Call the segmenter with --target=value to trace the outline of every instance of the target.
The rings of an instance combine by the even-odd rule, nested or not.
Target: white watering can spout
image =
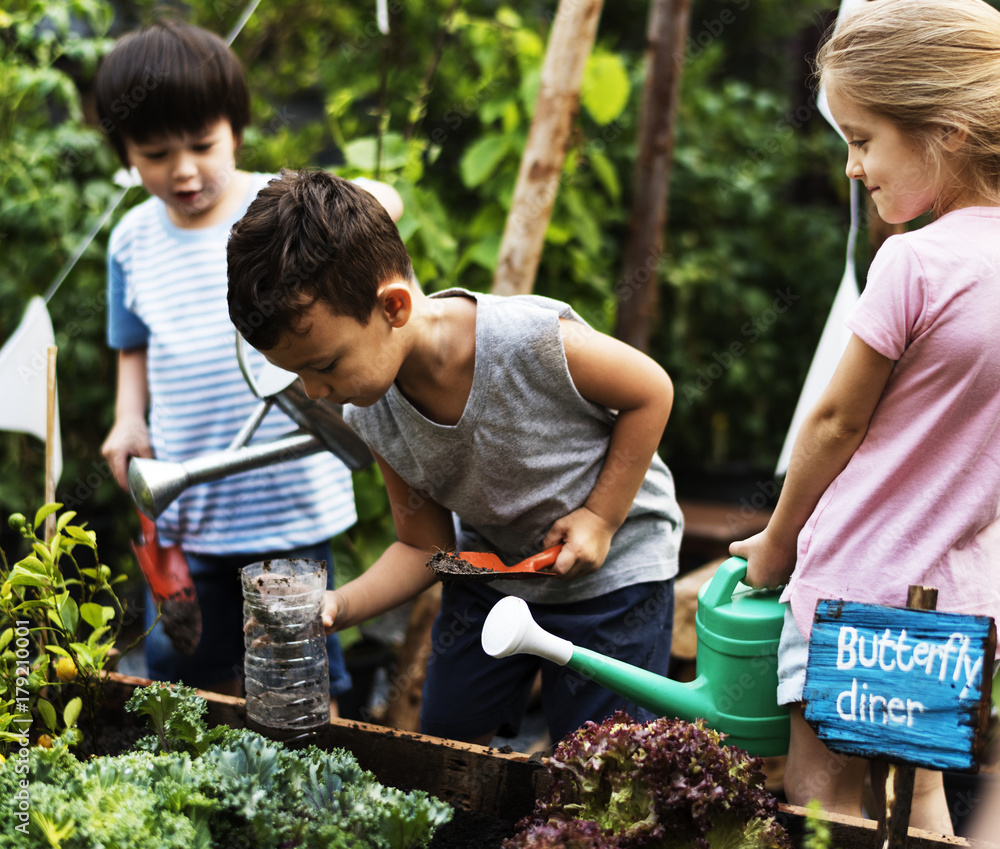
[[[648,671],[578,646],[545,630],[535,622],[525,601],[519,597],[507,596],[495,604],[484,623],[481,639],[482,647],[487,654],[499,658],[517,654],[532,654],[572,669],[636,703],[661,715],[677,715],[687,719],[698,717],[714,719],[717,714],[705,699],[701,685],[685,685]]]
[[[560,665],[566,665],[573,655],[573,644],[546,631],[534,621],[525,601],[519,597],[507,596],[494,605],[484,624],[481,640],[484,651],[494,657],[501,658],[520,653],[532,654],[552,661]]]

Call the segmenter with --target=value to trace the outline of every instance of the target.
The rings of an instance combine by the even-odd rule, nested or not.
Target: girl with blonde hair
[[[766,530],[731,546],[731,553],[748,558],[747,584],[772,587],[788,583],[781,598],[788,604],[779,652],[779,702],[792,705],[792,732],[784,784],[790,802],[804,804],[816,797],[827,811],[860,816],[867,760],[834,755],[817,737],[800,713],[809,635],[817,600],[832,598],[903,607],[911,583],[938,587],[938,609],[1000,618],[1000,335],[1000,31],[1000,14],[981,0],[874,0],[839,25],[820,50],[815,65],[832,114],[848,142],[847,176],[864,182],[883,221],[903,224],[931,212],[930,224],[889,238],[874,257],[862,296],[846,323],[853,333],[832,380],[799,431],[780,498]],[[940,774],[918,769],[910,825],[946,834],[953,833]]]

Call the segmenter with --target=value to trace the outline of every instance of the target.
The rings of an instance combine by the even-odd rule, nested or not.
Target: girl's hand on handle
[[[597,571],[603,564],[607,556],[614,531],[604,519],[584,506],[556,521],[551,527],[542,544],[543,549],[562,544],[563,548],[552,568],[563,579],[579,578]]]
[[[767,529],[747,539],[732,543],[729,548],[729,554],[747,559],[747,575],[743,582],[750,587],[774,589],[786,583],[794,570],[796,555],[795,548],[777,545]]]

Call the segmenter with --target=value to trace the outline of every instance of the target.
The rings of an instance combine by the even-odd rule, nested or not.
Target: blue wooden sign
[[[809,643],[804,716],[820,738],[832,751],[942,770],[975,771],[984,744],[989,714],[996,632],[993,618],[823,599],[818,603]]]

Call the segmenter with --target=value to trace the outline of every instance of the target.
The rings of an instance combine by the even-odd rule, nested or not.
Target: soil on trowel
[[[433,555],[426,565],[443,581],[463,580],[482,581],[492,580],[505,576],[491,569],[478,567],[459,557],[453,552],[440,552]]]
[[[177,651],[184,655],[193,654],[200,640],[202,629],[201,611],[197,600],[187,598],[181,593],[177,593],[175,598],[166,599],[161,602],[160,611],[160,621],[166,634]]]

